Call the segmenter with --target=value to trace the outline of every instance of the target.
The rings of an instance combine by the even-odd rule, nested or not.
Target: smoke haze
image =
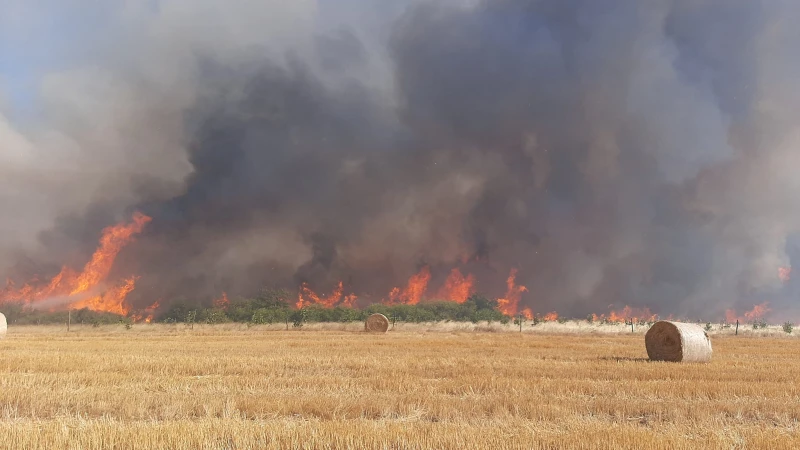
[[[520,304],[574,316],[627,304],[660,313],[720,317],[725,309],[769,301],[774,311],[799,311],[797,281],[781,282],[777,269],[800,259],[800,176],[800,58],[793,54],[800,32],[794,24],[800,5],[790,2],[702,0],[637,1],[611,0],[399,1],[387,6],[364,0],[231,1],[173,0],[102,7],[103,23],[74,49],[68,47],[66,61],[40,78],[33,103],[37,114],[14,119],[13,83],[0,76],[0,229],[0,272],[15,277],[57,273],[63,263],[80,267],[94,250],[101,229],[141,211],[154,219],[140,237],[120,254],[114,271],[141,276],[130,299],[143,307],[154,299],[208,299],[224,291],[247,296],[265,285],[295,289],[303,282],[327,292],[339,281],[366,301],[377,301],[427,264],[435,287],[455,266],[476,275],[479,291],[502,296],[510,268],[518,268],[517,282],[529,287]],[[2,6],[0,38],[20,43],[48,14],[14,0]]]

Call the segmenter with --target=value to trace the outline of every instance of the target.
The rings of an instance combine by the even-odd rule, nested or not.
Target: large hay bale
[[[4,338],[6,336],[7,330],[7,320],[4,314],[0,313],[0,339]]]
[[[369,332],[384,333],[388,332],[389,322],[387,317],[382,314],[377,313],[371,315],[366,319],[365,324],[365,331]]]
[[[658,321],[648,331],[645,336],[646,349],[650,360],[657,361],[684,362],[710,362],[712,355],[712,348],[710,340],[706,332],[698,325],[685,323],[665,321]]]

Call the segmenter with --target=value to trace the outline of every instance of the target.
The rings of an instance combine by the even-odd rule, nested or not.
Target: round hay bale
[[[648,331],[645,336],[646,350],[651,361],[688,362],[710,362],[712,355],[712,348],[710,340],[706,332],[698,325],[685,323],[665,321],[658,321]]]
[[[387,317],[382,314],[377,313],[371,315],[366,319],[365,324],[365,331],[369,332],[382,333],[387,333],[389,325],[389,321]]]
[[[0,339],[5,338],[7,331],[7,320],[4,314],[0,313]]]

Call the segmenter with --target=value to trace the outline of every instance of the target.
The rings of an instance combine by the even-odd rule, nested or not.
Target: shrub
[[[793,325],[792,323],[787,321],[783,325],[783,331],[788,334],[791,334],[793,330]]]
[[[257,324],[262,324],[285,323],[288,319],[290,314],[290,310],[286,308],[259,308],[252,314],[250,322]]]
[[[209,324],[213,324],[229,322],[230,320],[226,313],[223,309],[217,308],[201,310],[200,322],[201,321]]]

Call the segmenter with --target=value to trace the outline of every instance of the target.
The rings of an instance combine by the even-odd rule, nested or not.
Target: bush
[[[499,322],[506,325],[512,319],[497,310],[497,302],[479,294],[472,295],[462,304],[448,301],[434,301],[413,305],[395,305],[373,304],[363,310],[339,306],[332,308],[324,308],[318,305],[310,305],[300,310],[295,310],[290,293],[284,290],[262,289],[255,298],[232,298],[226,307],[201,307],[199,302],[183,298],[174,298],[156,318],[156,322],[169,323],[206,323],[213,324],[231,322],[254,324],[268,324],[292,322],[296,328],[311,322],[338,322],[343,323],[364,321],[369,314],[380,313],[390,318],[392,323],[401,322],[414,323],[447,321],[470,322]],[[3,305],[9,323],[20,324],[43,324],[58,323],[63,324],[67,322],[67,311],[47,312],[26,309],[19,305]],[[94,312],[84,309],[72,312],[72,323],[103,324],[121,323],[130,319],[115,314]]]
[[[783,325],[783,331],[788,334],[791,334],[793,330],[793,325],[792,323],[787,321]]]
[[[9,324],[24,325],[40,325],[67,324],[70,313],[66,311],[53,312],[36,310],[25,308],[20,305],[15,305],[7,304],[3,306],[3,311]],[[72,324],[82,324],[95,326],[117,324],[126,324],[131,322],[131,319],[125,317],[114,313],[92,311],[86,308],[71,311],[71,320]]]
[[[265,324],[284,323],[288,321],[291,311],[287,308],[258,308],[252,315],[250,321],[256,324]]]
[[[231,321],[224,310],[219,308],[212,308],[210,309],[205,309],[200,311],[198,315],[197,321],[206,323],[211,324],[226,323]]]

